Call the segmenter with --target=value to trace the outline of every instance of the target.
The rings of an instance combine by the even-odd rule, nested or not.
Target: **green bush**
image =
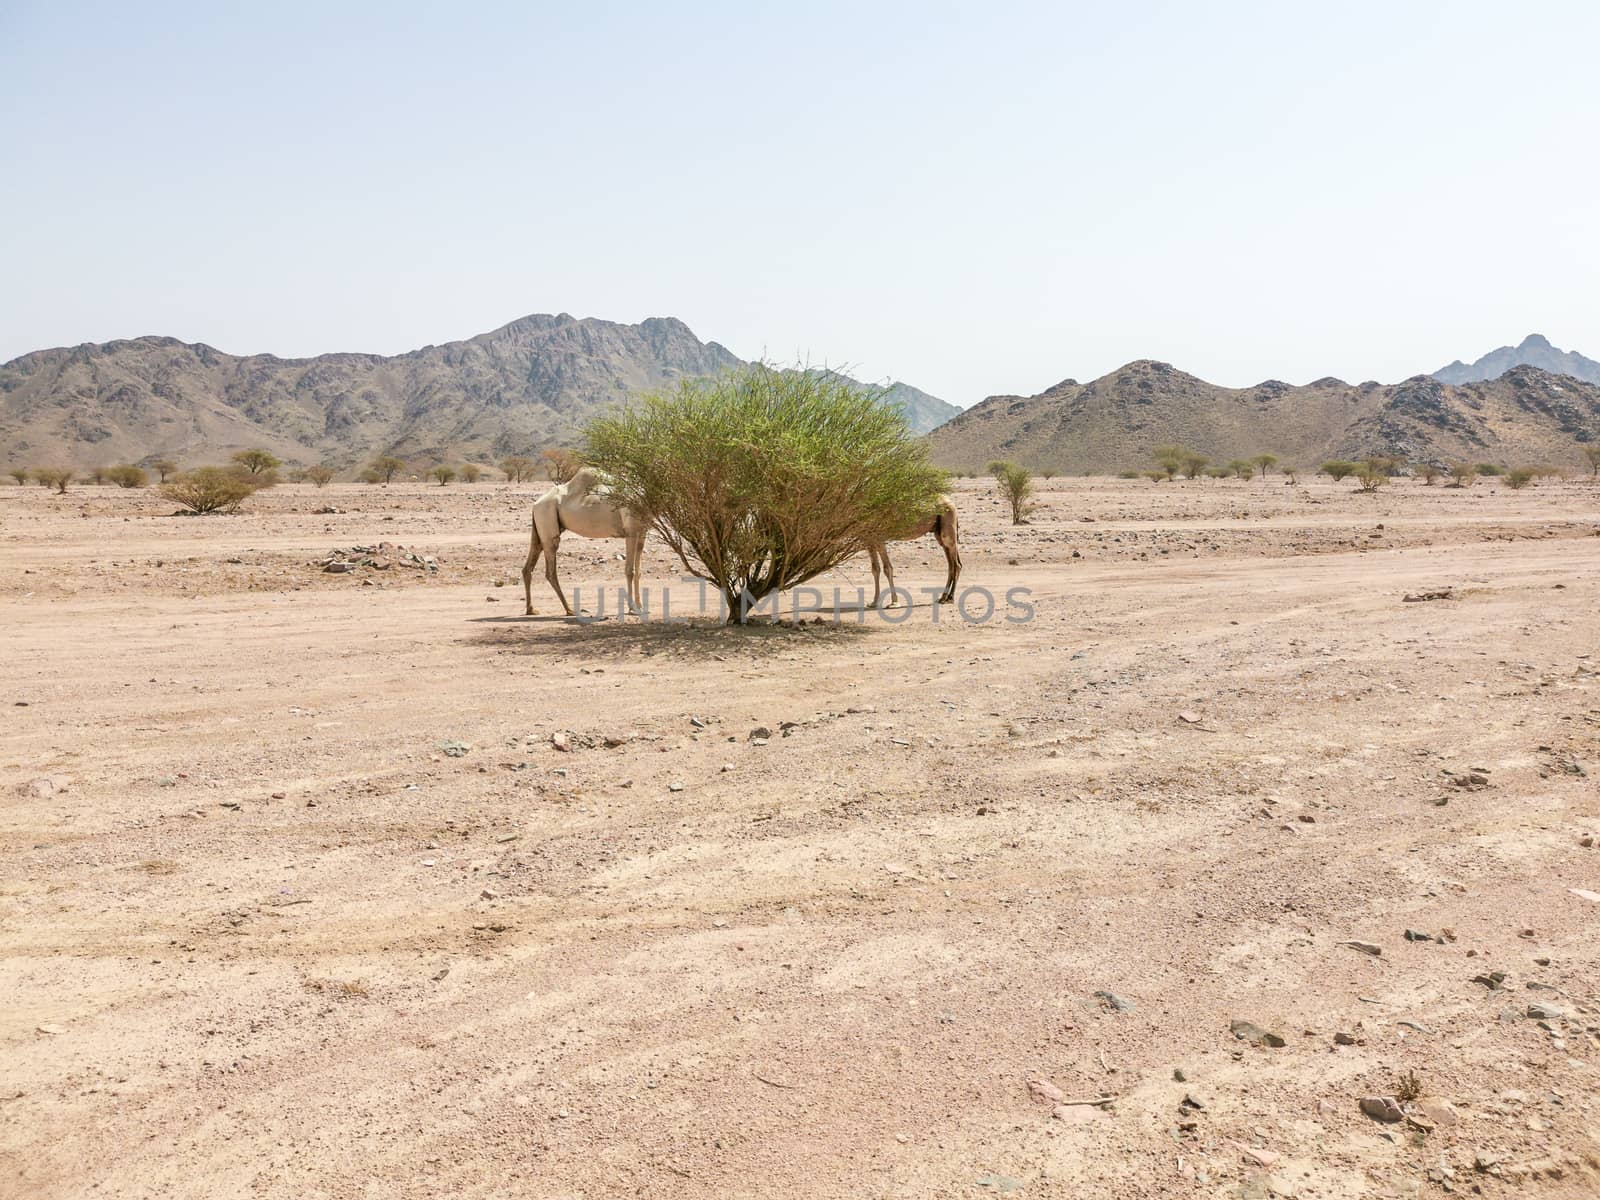
[[[1332,460],[1321,464],[1320,473],[1330,476],[1336,483],[1346,477],[1355,474],[1358,468],[1356,463],[1345,460]]]
[[[64,494],[74,479],[74,475],[71,469],[47,467],[35,469],[32,473],[34,479],[42,486],[48,488],[53,488],[59,493]]]
[[[137,466],[129,464],[120,464],[109,469],[106,474],[108,479],[119,487],[131,489],[145,487],[148,481],[148,476],[145,470]]]
[[[882,404],[880,393],[828,372],[782,371],[759,365],[712,379],[683,380],[671,391],[649,396],[621,412],[595,420],[587,430],[585,459],[610,480],[619,505],[645,516],[690,572],[716,585],[727,604],[729,621],[746,621],[750,605],[832,569],[867,546],[890,540],[933,512],[946,476],[928,463],[926,442],[912,437],[899,410]]]
[[[260,488],[248,472],[212,466],[205,466],[177,476],[160,487],[161,494],[191,512],[202,515],[218,512],[235,512],[242,502]]]
[[[264,449],[254,448],[240,451],[231,456],[231,461],[241,467],[247,473],[253,476],[260,476],[283,465],[277,457]]]
[[[1014,463],[997,461],[989,464],[990,472],[997,482],[1001,496],[1010,509],[1013,525],[1023,524],[1031,507],[1027,502],[1034,492],[1031,474],[1026,468]]]
[[[1534,478],[1535,472],[1532,468],[1524,467],[1520,467],[1507,471],[1502,477],[1505,485],[1515,490],[1520,490],[1530,484]]]

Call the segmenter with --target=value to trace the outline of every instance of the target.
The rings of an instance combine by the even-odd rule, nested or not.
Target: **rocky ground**
[[[276,488],[231,517],[179,518],[152,492],[0,488],[0,989],[0,1192],[9,1197],[850,1197],[1595,1196],[1600,1180],[1600,486],[1427,488],[1406,481],[1370,497],[1344,486],[1079,480],[1046,483],[1032,524],[1011,527],[982,483],[961,488],[966,586],[1029,589],[1032,621],[972,623],[920,601],[906,620],[748,627],[564,619],[541,580],[534,619],[520,615],[529,486]],[[568,539],[561,559],[569,589],[620,585],[619,546]],[[902,585],[938,587],[944,564],[931,539],[896,551]],[[652,543],[644,581],[656,589],[679,573]],[[862,559],[824,587],[871,583]],[[694,608],[695,588],[673,584],[674,612]]]

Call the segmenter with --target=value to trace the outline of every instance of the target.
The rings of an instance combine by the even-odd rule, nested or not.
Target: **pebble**
[[[1529,1004],[1526,1010],[1526,1015],[1530,1018],[1541,1020],[1558,1020],[1564,1018],[1564,1010],[1557,1005],[1542,1003]]]
[[[669,792],[680,792],[684,790],[684,785],[680,782],[669,783]]]
[[[1265,1030],[1251,1022],[1243,1020],[1235,1020],[1230,1023],[1230,1029],[1236,1038],[1247,1041],[1254,1045],[1280,1048],[1286,1045],[1285,1039],[1279,1034]]]
[[[1095,997],[1100,999],[1111,1009],[1119,1013],[1133,1012],[1136,1006],[1134,1002],[1123,996],[1114,992],[1103,990],[1099,990],[1094,993]]]
[[[1359,941],[1344,941],[1339,944],[1356,950],[1360,952],[1374,957],[1382,955],[1382,949],[1377,945],[1369,942]]]

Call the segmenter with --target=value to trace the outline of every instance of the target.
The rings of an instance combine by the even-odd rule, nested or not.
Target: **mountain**
[[[562,314],[528,316],[476,337],[392,356],[337,353],[302,359],[229,355],[206,345],[149,337],[34,352],[0,366],[0,461],[85,467],[162,456],[182,462],[215,461],[240,448],[260,446],[291,462],[356,463],[381,452],[424,458],[492,458],[575,442],[588,418],[634,394],[686,377],[710,376],[745,364],[716,342],[701,342],[681,320],[654,317],[632,326]],[[901,404],[918,433],[960,410],[907,385],[894,384],[886,400]]]
[[[1452,386],[1426,375],[1390,385],[1369,382],[1352,385],[1329,376],[1299,387],[1273,379],[1243,390],[1216,386],[1159,361],[1140,360],[1084,385],[1070,378],[1034,396],[994,395],[936,429],[930,436],[934,460],[955,470],[980,470],[990,459],[1009,458],[1037,470],[1077,473],[1148,467],[1153,446],[1179,442],[1221,461],[1270,451],[1284,462],[1308,468],[1328,459],[1388,454],[1408,460],[1468,460],[1581,467],[1580,442],[1600,441],[1600,387],[1530,366],[1516,366],[1495,380]]]
[[[1588,383],[1600,384],[1600,363],[1579,353],[1559,350],[1540,334],[1529,334],[1517,347],[1504,346],[1485,355],[1469,365],[1457,360],[1433,373],[1432,377],[1448,384],[1459,384],[1496,379],[1512,368],[1518,366],[1533,366],[1554,374],[1564,374]]]

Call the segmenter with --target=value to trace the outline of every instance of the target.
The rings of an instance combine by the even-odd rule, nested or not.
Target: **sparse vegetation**
[[[161,494],[190,512],[198,515],[235,512],[242,502],[260,488],[247,472],[212,466],[204,466],[180,475],[160,487]]]
[[[1478,472],[1473,464],[1462,462],[1458,462],[1450,465],[1447,470],[1453,482],[1448,486],[1459,488],[1469,486],[1477,476]]]
[[[483,477],[484,469],[477,464],[467,463],[460,468],[460,476],[463,482],[470,484],[478,482]]]
[[[1212,479],[1224,479],[1232,476],[1232,471],[1225,465],[1217,465],[1204,468],[1203,473],[1205,477]]]
[[[15,480],[18,485],[25,485],[29,482],[30,474],[29,469],[20,467],[14,467],[8,470],[8,474]]]
[[[1506,474],[1505,469],[1496,464],[1488,463],[1477,463],[1474,469],[1478,475],[1486,477],[1496,477]]]
[[[1423,462],[1414,465],[1413,472],[1414,476],[1423,480],[1425,486],[1432,486],[1443,473],[1434,463]]]
[[[501,462],[500,466],[510,482],[519,483],[532,478],[535,472],[536,465],[531,458],[519,455],[508,457]]]
[[[148,474],[143,468],[130,464],[119,464],[109,469],[106,474],[110,481],[120,487],[127,489],[140,488],[145,487],[148,482]]]
[[[231,461],[252,476],[261,476],[283,465],[277,457],[264,449],[254,448],[239,451],[231,456]]]
[[[541,453],[541,460],[550,479],[557,484],[569,482],[583,465],[583,459],[572,451],[561,448],[550,448]]]
[[[1507,471],[1502,477],[1504,484],[1514,490],[1520,490],[1526,487],[1533,481],[1535,474],[1534,469],[1526,467],[1519,467]]]
[[[1363,464],[1355,472],[1353,476],[1359,484],[1359,491],[1365,493],[1374,493],[1389,482],[1391,476],[1385,471],[1376,469],[1369,464]]]
[[[85,474],[88,481],[95,485],[103,485],[106,481],[109,468],[102,466],[90,468]]]
[[[1419,1076],[1413,1071],[1408,1071],[1398,1078],[1394,1091],[1395,1098],[1402,1103],[1409,1103],[1418,1099],[1422,1094],[1423,1090]]]
[[[1196,479],[1206,467],[1209,461],[1207,457],[1192,451],[1185,451],[1181,458],[1182,471],[1186,478],[1191,480]]]
[[[1171,480],[1172,475],[1163,468],[1157,468],[1145,471],[1144,474],[1145,478],[1157,483],[1164,482]]]
[[[43,487],[55,489],[59,493],[64,494],[74,479],[74,474],[71,469],[54,467],[36,468],[32,473],[33,478]]]
[[[1251,480],[1255,472],[1255,465],[1251,460],[1241,459],[1230,460],[1227,466],[1230,473],[1245,481]]]
[[[712,583],[720,590],[731,622],[744,622],[752,605],[773,592],[795,587],[836,566],[868,544],[883,541],[932,512],[946,476],[927,462],[927,443],[911,436],[900,411],[881,404],[881,393],[824,372],[789,372],[758,366],[712,379],[682,380],[673,391],[653,396],[589,426],[585,459],[610,477],[622,505],[650,517],[653,528],[691,573]]]
[[[1023,524],[1032,507],[1028,502],[1033,494],[1033,484],[1031,474],[1027,469],[1017,464],[1005,461],[995,461],[988,465],[989,472],[996,479],[1001,497],[1009,507],[1013,525]]]
[[[439,464],[429,470],[428,477],[435,480],[442,487],[454,480],[457,476],[457,470],[448,464]]]
[[[393,477],[405,468],[405,460],[389,455],[384,455],[375,459],[367,469],[373,476],[373,482],[381,482],[386,485],[392,481]]]
[[[1323,463],[1319,469],[1320,473],[1327,475],[1335,482],[1340,482],[1346,477],[1354,474],[1358,469],[1356,463],[1345,460],[1331,460]]]
[[[177,472],[177,465],[173,460],[163,458],[148,462],[148,469],[157,473],[159,482],[165,483],[169,477]]]
[[[331,467],[325,464],[316,464],[305,469],[304,474],[305,479],[319,488],[325,487],[333,480],[335,473]]]
[[[1584,445],[1582,452],[1591,470],[1591,474],[1600,477],[1600,444]]]
[[[375,467],[368,467],[361,470],[358,474],[357,478],[359,482],[366,484],[377,484],[385,481],[383,477]]]
[[[1262,453],[1254,456],[1251,460],[1252,464],[1259,473],[1264,481],[1270,472],[1270,469],[1278,463],[1278,456],[1268,453]]]

